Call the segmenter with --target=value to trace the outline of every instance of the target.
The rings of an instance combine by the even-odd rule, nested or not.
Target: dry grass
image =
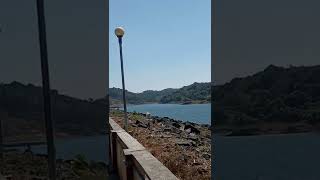
[[[197,152],[195,147],[190,146],[184,147],[178,145],[177,146],[175,142],[178,138],[174,136],[167,138],[162,137],[151,129],[156,128],[157,124],[152,124],[150,128],[144,128],[129,126],[129,133],[135,138],[157,158],[161,162],[173,173],[180,179],[191,180],[200,179],[202,180],[211,179],[211,159],[207,160],[201,156],[200,152]],[[113,118],[119,125],[123,125],[121,116],[113,116]]]

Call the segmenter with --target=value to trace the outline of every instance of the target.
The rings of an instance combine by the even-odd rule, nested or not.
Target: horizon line
[[[204,81],[206,82],[194,82],[190,84],[182,86],[183,87],[169,88],[171,87],[161,89],[159,90],[154,90],[150,89],[144,90],[140,92],[137,92],[131,91],[127,89],[125,90],[133,93],[142,93],[146,91],[162,91],[168,89],[179,89],[184,87],[187,86],[197,83],[212,83],[209,81],[210,82]],[[121,89],[121,90],[123,89],[118,87],[112,86],[114,87],[109,87],[109,89],[114,88]]]

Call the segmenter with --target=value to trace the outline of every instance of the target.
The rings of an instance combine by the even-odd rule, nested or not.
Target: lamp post
[[[42,78],[43,92],[44,112],[44,116],[46,128],[47,149],[48,155],[48,161],[49,179],[51,180],[55,180],[56,178],[56,159],[54,139],[54,127],[51,115],[51,106],[50,87],[49,76],[48,59],[47,50],[46,31],[44,7],[44,0],[37,0],[37,8],[38,22],[39,34],[40,52],[41,66]]]
[[[122,78],[122,85],[123,97],[124,113],[124,127],[127,132],[128,130],[128,125],[127,112],[126,103],[125,90],[124,73],[123,63],[122,48],[122,38],[124,34],[124,29],[121,27],[117,27],[115,30],[115,34],[118,38],[119,45],[120,51],[121,70]]]

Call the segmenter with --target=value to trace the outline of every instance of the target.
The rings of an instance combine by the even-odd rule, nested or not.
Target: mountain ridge
[[[206,103],[210,102],[210,83],[200,83],[196,82],[190,85],[184,86],[181,88],[168,88],[161,90],[146,90],[140,93],[134,93],[126,90],[126,98],[128,103],[133,104],[157,103],[180,103],[184,104],[191,103]],[[109,95],[111,104],[121,104],[122,100],[122,89],[113,87],[114,88],[109,88]],[[196,91],[199,90],[199,92]]]
[[[219,87],[213,86],[213,109],[215,126],[226,126],[237,129],[247,127],[259,129],[258,131],[269,131],[268,128],[279,131],[287,132],[289,130],[284,128],[291,128],[290,131],[294,132],[303,131],[308,131],[314,128],[313,125],[320,125],[320,65],[310,66],[298,66],[282,67],[270,65],[262,71],[249,76],[241,78],[235,78],[229,82]],[[278,126],[272,127],[275,123],[278,123]],[[281,128],[280,123],[282,123]]]
[[[292,66],[287,68],[271,65],[261,71],[249,76],[233,79],[229,82],[222,85],[213,86],[211,83],[196,83],[177,89],[168,88],[161,91],[156,91],[148,90],[141,93],[134,93],[127,91],[127,95],[128,103],[199,103],[210,102],[212,93],[212,103],[214,118],[212,124],[215,124],[216,130],[223,126],[231,130],[251,127],[257,129],[261,132],[268,132],[270,129],[283,132],[309,131],[315,127],[320,126],[320,65],[312,66]],[[29,84],[23,84],[15,81],[8,84],[0,83],[0,114],[2,119],[9,119],[4,121],[12,125],[4,134],[13,135],[19,133],[24,135],[28,125],[41,131],[43,121],[43,106],[42,87]],[[51,90],[52,99],[53,117],[56,121],[57,132],[75,134],[90,134],[104,131],[105,114],[109,104],[109,100],[105,98],[86,100],[71,97],[67,95],[59,94],[58,90]],[[122,90],[119,88],[110,88],[110,95],[109,97],[111,104],[121,104],[122,100]],[[285,126],[270,126],[276,123],[285,124]],[[4,123],[4,127],[8,126]]]

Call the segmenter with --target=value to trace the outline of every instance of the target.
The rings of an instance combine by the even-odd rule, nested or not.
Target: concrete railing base
[[[118,175],[121,180],[176,180],[178,179],[174,174],[157,159],[148,151],[134,138],[120,127],[115,121],[109,118],[110,130],[110,139],[111,159],[112,165],[111,169],[116,170]]]

